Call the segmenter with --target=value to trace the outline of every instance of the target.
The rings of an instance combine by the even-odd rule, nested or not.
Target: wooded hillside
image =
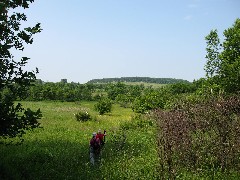
[[[187,80],[171,78],[158,78],[142,77],[123,77],[119,78],[109,78],[97,79],[93,79],[87,82],[90,83],[103,83],[120,82],[143,82],[150,83],[167,84],[172,84],[182,82],[188,83],[188,81]]]

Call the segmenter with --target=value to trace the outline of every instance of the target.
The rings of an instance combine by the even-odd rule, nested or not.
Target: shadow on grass
[[[123,142],[110,140],[105,146],[102,151],[102,157],[103,161],[94,166],[91,165],[89,161],[89,149],[88,142],[79,143],[60,140],[39,141],[32,142],[25,142],[20,145],[10,145],[6,146],[2,145],[0,147],[0,180],[21,179],[104,179],[104,175],[100,169],[111,168],[119,157],[122,157],[128,154],[128,158],[132,158],[134,156],[138,156],[143,149],[143,147],[136,144],[130,144],[127,142]],[[108,173],[112,173],[111,169],[105,169]],[[136,151],[132,149],[138,149]]]
[[[30,143],[28,142],[18,146],[14,145],[5,146],[1,145],[0,155],[1,159],[0,164],[0,179],[53,179],[94,179],[93,170],[96,175],[96,168],[91,167],[89,163],[89,159],[88,144],[81,144],[65,141],[57,140],[55,141],[38,141]]]
[[[104,177],[109,177],[106,179],[114,179],[118,173],[116,168],[112,170],[111,167],[121,157],[131,158],[134,156],[138,156],[140,152],[144,150],[145,147],[137,144],[131,144],[126,141],[125,142],[109,140],[103,149],[101,158],[105,160],[93,166],[89,163],[89,152],[88,143],[79,143],[60,140],[55,140],[41,141],[40,140],[33,142],[24,142],[23,144],[19,145],[0,146],[0,180],[21,179],[85,179],[89,180],[94,179],[104,179]],[[118,172],[123,174],[124,170]]]

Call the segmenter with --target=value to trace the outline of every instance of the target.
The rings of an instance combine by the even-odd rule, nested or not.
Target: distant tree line
[[[139,82],[152,83],[163,84],[167,84],[180,83],[178,82],[185,83],[190,83],[186,80],[181,79],[167,78],[158,78],[142,77],[123,77],[119,78],[109,78],[97,79],[93,79],[87,82],[90,83],[104,83],[121,82]]]
[[[43,82],[39,80],[38,79],[29,89],[26,98],[26,100],[34,101],[51,100],[70,101],[91,100],[92,100],[93,85],[89,84],[69,83],[61,82],[53,83],[55,82]]]
[[[96,100],[100,100],[103,98],[107,98],[114,102],[118,103],[124,107],[132,107],[135,101],[142,98],[144,99],[150,91],[155,93],[153,94],[162,94],[168,92],[167,95],[170,98],[172,95],[177,94],[188,93],[196,91],[197,87],[199,83],[197,80],[192,83],[187,83],[181,82],[173,84],[170,84],[166,86],[159,88],[145,87],[143,84],[139,85],[127,85],[122,82],[112,83],[89,83],[83,84],[71,82],[72,83],[62,82],[64,81],[53,83],[55,82],[44,82],[40,80],[36,80],[28,90],[25,99],[32,101],[54,100],[65,101],[80,101],[84,100],[89,101]],[[155,101],[157,96],[154,96]],[[148,108],[144,109],[148,111]]]

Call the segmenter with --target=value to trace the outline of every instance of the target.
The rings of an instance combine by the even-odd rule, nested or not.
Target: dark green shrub
[[[90,114],[86,111],[81,111],[76,114],[74,114],[75,117],[77,121],[87,121],[91,120],[91,118]]]
[[[112,104],[111,100],[107,98],[104,98],[102,99],[94,106],[96,111],[98,111],[100,115],[104,115],[103,114],[111,112],[112,108]]]

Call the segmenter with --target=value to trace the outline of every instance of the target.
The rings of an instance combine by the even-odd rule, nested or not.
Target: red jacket
[[[99,138],[101,142],[102,140],[103,142],[103,139],[105,135],[105,134],[100,133],[96,135],[96,138]]]

